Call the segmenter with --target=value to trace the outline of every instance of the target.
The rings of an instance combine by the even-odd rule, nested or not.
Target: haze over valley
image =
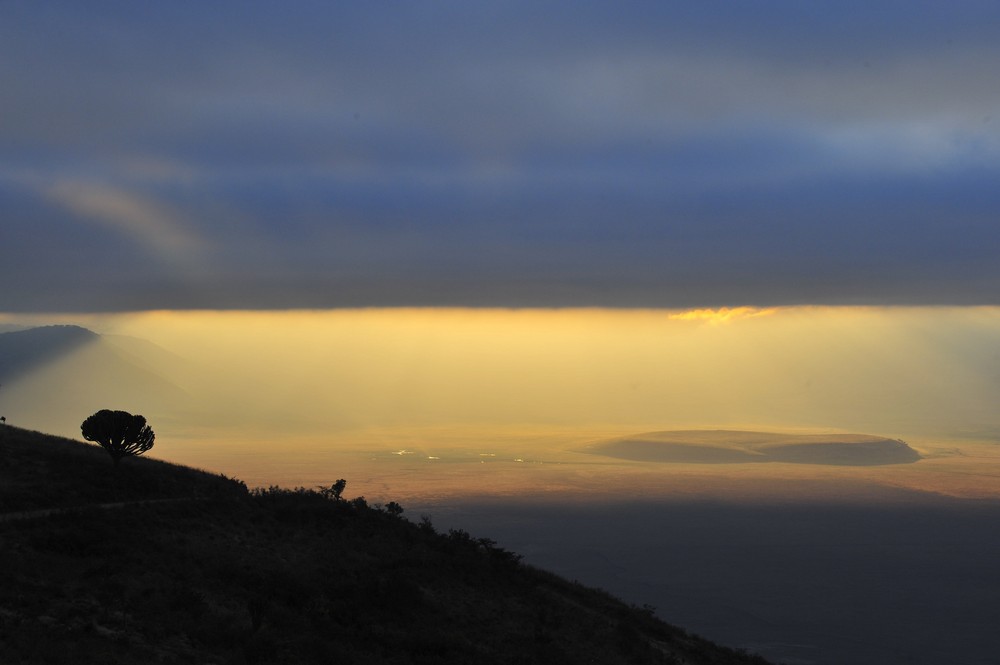
[[[994,343],[1000,335],[1000,311],[990,308],[792,308],[764,310],[747,309],[714,311],[514,310],[355,310],[316,312],[178,312],[72,317],[72,321],[102,334],[71,327],[3,333],[3,410],[12,423],[77,438],[84,416],[107,406],[143,413],[156,427],[165,459],[232,473],[253,484],[314,485],[348,473],[368,495],[531,491],[540,474],[573,488],[582,473],[663,473],[800,477],[841,474],[957,496],[996,496],[996,478],[977,462],[989,458],[1000,429],[1000,361]],[[754,444],[731,434],[713,442],[704,433],[686,449],[667,436],[651,452],[648,433],[680,430],[769,431],[779,436]],[[844,435],[882,440],[864,459]],[[491,480],[465,484],[469,465],[491,465]],[[837,458],[828,435],[838,435],[848,458]],[[7,316],[10,325],[45,322],[39,318]],[[738,462],[766,460],[773,464],[744,469]],[[791,435],[827,435],[814,439],[777,440]]]

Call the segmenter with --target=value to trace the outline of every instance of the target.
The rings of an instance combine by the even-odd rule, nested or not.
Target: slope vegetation
[[[7,427],[0,427],[0,499],[5,512],[50,506],[61,508],[48,516],[0,520],[0,650],[6,663],[574,663],[666,663],[711,664],[764,663],[762,659],[716,645],[657,620],[650,610],[628,606],[607,595],[522,564],[518,556],[461,530],[440,534],[428,520],[407,521],[399,505],[371,506],[361,497],[347,501],[331,491],[269,489],[249,491],[237,481],[147,459],[125,459],[116,484],[109,481],[111,462],[99,448]]]

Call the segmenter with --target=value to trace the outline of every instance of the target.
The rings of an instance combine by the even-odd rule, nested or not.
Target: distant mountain
[[[115,663],[419,664],[608,664],[767,665],[762,658],[720,646],[658,620],[649,609],[629,606],[610,596],[521,563],[519,556],[460,529],[440,534],[428,520],[408,521],[400,505],[371,506],[362,498],[348,499],[317,491],[272,489],[250,493],[237,481],[145,458],[126,459],[114,477],[109,457],[98,447],[0,425],[0,648],[4,662],[23,664],[69,662],[79,665]]]
[[[174,414],[191,402],[186,393],[163,369],[172,363],[166,352],[147,342],[117,337],[105,337],[81,327],[67,325],[38,327],[20,331],[0,333],[0,413],[11,423],[72,436],[79,436],[79,425],[86,416],[102,408],[122,409],[146,415]]]
[[[97,341],[100,337],[91,331],[78,326],[68,325],[55,325],[10,332],[0,332],[0,385],[10,383],[29,371],[69,354],[83,346]]]
[[[623,459],[652,462],[702,464],[723,463],[727,464],[780,462],[786,463],[854,466],[869,466],[910,463],[920,460],[922,456],[903,441],[861,434],[785,434],[760,432],[719,430],[684,430],[678,431],[648,432],[597,443],[586,448],[585,452]]]

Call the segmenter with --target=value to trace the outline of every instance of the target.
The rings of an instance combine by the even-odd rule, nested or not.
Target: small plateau
[[[621,459],[649,462],[702,464],[779,463],[855,466],[870,466],[913,463],[921,459],[921,455],[902,440],[862,434],[789,434],[747,431],[721,430],[678,430],[648,432],[601,441],[584,448],[584,452]]]

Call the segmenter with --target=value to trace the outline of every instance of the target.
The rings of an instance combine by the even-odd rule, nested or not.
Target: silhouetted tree
[[[145,417],[118,410],[114,411],[105,409],[97,412],[86,419],[80,427],[85,440],[98,443],[110,454],[116,468],[123,457],[141,455],[153,447],[155,435],[152,429],[147,425]]]
[[[340,479],[328,488],[320,488],[320,494],[325,497],[339,502],[342,498],[342,494],[346,486],[346,479]]]

